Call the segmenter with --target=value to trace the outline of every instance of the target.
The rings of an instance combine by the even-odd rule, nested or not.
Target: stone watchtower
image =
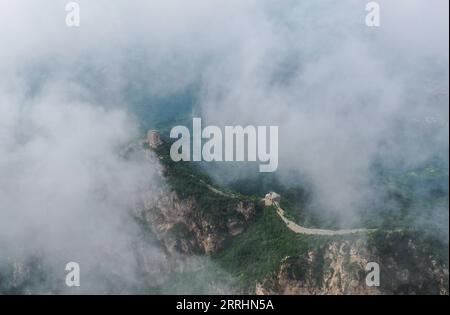
[[[149,130],[147,134],[147,139],[148,143],[151,148],[157,148],[160,144],[161,146],[162,142],[161,137],[159,132],[155,130]]]
[[[266,206],[271,206],[275,202],[279,203],[281,198],[282,197],[278,194],[274,192],[270,192],[265,196],[264,201]]]

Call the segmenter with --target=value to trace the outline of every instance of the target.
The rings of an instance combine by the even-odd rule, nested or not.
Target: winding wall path
[[[360,233],[364,233],[374,231],[373,229],[347,229],[337,230],[315,229],[307,228],[303,227],[292,221],[286,218],[284,210],[279,206],[278,202],[272,202],[276,208],[277,213],[284,222],[288,228],[294,232],[299,234],[316,235],[325,235],[329,236],[342,235],[346,235]]]

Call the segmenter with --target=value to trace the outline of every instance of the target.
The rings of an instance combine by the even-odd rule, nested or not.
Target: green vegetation
[[[379,257],[382,270],[381,278],[384,288],[389,290],[396,294],[440,294],[439,289],[442,285],[436,277],[432,269],[434,260],[438,266],[448,266],[449,259],[448,244],[437,238],[436,237],[413,231],[406,231],[384,232],[379,231],[369,234],[368,247]],[[399,280],[399,272],[406,271],[406,281]],[[442,281],[445,281],[445,277],[441,276]],[[448,281],[444,286],[448,288]]]
[[[238,193],[221,189],[224,194],[218,193],[211,188],[214,184],[208,175],[201,170],[196,164],[188,162],[173,162],[169,155],[171,142],[165,139],[164,144],[155,150],[164,168],[164,174],[170,188],[174,190],[181,199],[194,199],[196,207],[194,212],[212,224],[220,229],[230,219],[236,219],[243,220],[242,215],[234,210],[238,202],[246,203],[251,202],[255,204],[258,211],[255,219],[242,234],[235,237],[230,237],[226,243],[225,248],[212,257],[215,264],[207,267],[208,274],[217,274],[223,271],[233,275],[232,286],[243,292],[250,292],[254,290],[256,281],[262,280],[275,272],[279,266],[282,259],[288,256],[301,256],[319,245],[327,242],[327,238],[321,237],[307,236],[296,234],[287,229],[276,213],[275,208],[267,208],[259,209],[260,199],[263,194],[246,197]],[[189,232],[185,226],[179,225],[173,227],[171,232],[184,237]],[[189,282],[197,283],[195,274],[177,275],[172,279],[176,284],[178,277],[189,278]]]
[[[256,200],[228,191],[221,190],[214,191],[214,184],[208,175],[204,172],[194,163],[181,161],[175,163],[170,157],[170,150],[171,142],[166,138],[164,144],[157,148],[156,152],[164,168],[164,175],[171,189],[177,193],[178,197],[183,200],[188,199],[195,200],[195,206],[194,213],[207,219],[209,223],[216,227],[223,228],[225,223],[230,219],[243,220],[243,215],[236,211],[236,206],[239,202],[243,202],[244,206],[250,202],[254,202]]]
[[[389,167],[374,162],[371,172],[373,196],[368,196],[365,204],[355,213],[354,220],[348,228],[379,228],[388,230],[399,229],[414,229],[439,233],[443,237],[448,237],[449,199],[449,179],[448,160],[435,158],[418,167],[410,169],[397,165]],[[281,206],[285,211],[286,217],[305,227],[318,228],[338,229],[349,223],[340,221],[338,215],[322,209],[313,208],[313,198],[319,198],[306,188],[308,183],[302,183],[302,177],[294,174],[291,179],[282,183],[275,174],[257,174],[229,183],[228,187],[247,195],[257,196],[261,197],[269,191],[275,191],[281,195]]]
[[[251,226],[243,233],[231,240],[224,250],[214,256],[213,258],[219,266],[229,272],[238,280],[241,290],[245,292],[252,292],[255,286],[256,281],[262,280],[271,275],[276,271],[280,264],[281,260],[288,256],[300,256],[317,247],[327,242],[330,238],[295,234],[287,228],[277,215],[275,209],[271,207],[266,207]]]
[[[377,200],[373,200],[371,205],[361,211],[360,217],[364,218],[363,225],[367,227],[381,227],[385,229],[415,229],[438,234],[442,237],[448,237],[449,199],[449,182],[448,161],[447,164],[440,160],[433,160],[417,168],[405,171],[401,171],[392,169],[384,169],[379,165],[375,171],[376,176],[373,184],[378,192]]]
[[[330,271],[322,254],[329,242],[343,239],[352,241],[356,236],[329,237],[297,234],[287,229],[272,207],[258,208],[257,214],[253,222],[238,236],[227,238],[223,249],[212,256],[213,263],[205,265],[202,271],[220,281],[231,274],[232,278],[227,284],[243,293],[253,293],[256,283],[275,275],[283,259],[291,256],[288,273],[294,279],[305,279],[307,271],[313,271],[313,278],[309,279],[319,285],[324,273]],[[417,222],[415,216],[418,210],[426,208],[431,216],[433,208],[441,207],[446,211],[448,224],[448,186],[442,185],[442,180],[448,177],[448,173],[428,167],[421,172],[400,173],[390,177],[384,174],[380,177],[383,187],[387,187],[386,199],[377,204],[385,207],[369,213],[361,212],[365,220],[360,227],[369,227],[386,228],[376,232],[368,234],[367,245],[388,264],[390,259],[394,259],[400,267],[419,274],[423,268],[423,260],[431,257],[438,262],[448,266],[448,249],[442,239],[428,233],[409,231],[416,228],[411,222]],[[193,200],[195,205],[194,214],[206,219],[215,228],[215,232],[225,231],[226,222],[230,219],[243,220],[242,215],[235,211],[238,202],[258,204],[260,199],[267,191],[274,190],[282,194],[281,205],[288,217],[304,226],[328,228],[334,228],[337,222],[330,218],[320,218],[310,209],[311,193],[300,186],[285,187],[275,180],[274,187],[267,178],[259,181],[239,181],[227,187],[232,190],[216,189],[212,180],[197,164],[189,162],[173,162],[169,155],[171,142],[165,139],[164,144],[156,150],[164,169],[164,174],[170,187],[182,199]],[[173,289],[180,283],[192,283],[192,287],[187,292],[204,292],[203,283],[204,279],[195,272],[173,275],[167,285],[174,284]],[[404,287],[397,287],[398,292],[428,292],[439,286],[430,280],[428,288]],[[189,229],[181,223],[173,227],[171,232],[183,238],[189,238]],[[363,271],[349,261],[344,261],[351,273],[359,274],[363,277]],[[314,266],[308,266],[307,253],[313,250],[317,253]]]
[[[448,244],[435,236],[428,233],[421,233],[416,231],[406,230],[398,230],[396,231],[375,231],[368,234],[368,243],[369,247],[375,250],[380,257],[393,258],[399,263],[408,266],[412,263],[411,259],[415,256],[426,258],[430,258],[441,264],[448,266],[449,262],[449,257]]]
[[[284,193],[286,188],[280,181],[276,174],[272,173],[260,173],[256,168],[254,173],[249,175],[245,178],[236,180],[226,185],[231,189],[240,193],[248,196],[252,196],[260,198],[270,191],[275,191],[279,193]],[[226,174],[223,175],[226,176]]]

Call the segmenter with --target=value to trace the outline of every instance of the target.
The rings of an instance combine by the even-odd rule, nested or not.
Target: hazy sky
[[[370,191],[369,167],[377,156],[411,166],[437,154],[448,156],[448,0],[381,0],[381,28],[368,28],[365,24],[365,1],[357,0],[268,1],[264,0],[182,0],[137,1],[80,0],[81,25],[78,29],[65,26],[65,1],[0,0],[0,248],[3,252],[49,251],[53,257],[70,257],[70,253],[95,261],[116,251],[117,265],[133,268],[135,262],[126,263],[130,257],[128,243],[134,232],[123,220],[139,189],[152,186],[148,181],[154,169],[151,164],[138,159],[125,160],[119,155],[121,148],[138,137],[138,126],[127,106],[126,90],[132,87],[168,97],[193,85],[199,86],[198,107],[202,117],[210,123],[232,125],[245,124],[280,126],[280,168],[300,170],[311,181],[322,207],[339,212],[349,219]]]

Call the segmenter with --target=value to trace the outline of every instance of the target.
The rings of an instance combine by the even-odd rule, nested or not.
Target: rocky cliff
[[[302,256],[292,257],[287,257],[281,261],[278,269],[275,274],[256,284],[255,292],[262,295],[273,294],[294,294],[299,295],[312,294],[316,295],[327,294],[337,295],[356,294],[360,295],[399,294],[448,294],[448,280],[449,274],[448,267],[440,263],[428,254],[423,256],[417,248],[413,241],[404,239],[407,241],[388,245],[396,247],[392,249],[392,255],[381,256],[382,253],[376,244],[369,240],[342,240],[334,241]],[[368,273],[365,268],[369,262],[377,262],[380,267],[380,285],[371,287],[366,284],[366,277]],[[404,256],[400,259],[395,253],[403,252]]]
[[[148,201],[141,214],[154,233],[170,253],[199,254],[203,253],[210,254],[216,252],[222,248],[224,242],[228,238],[240,234],[256,213],[256,206],[254,202],[237,198],[229,200],[226,204],[216,209],[201,209],[202,206],[194,196],[191,196],[183,199],[179,198],[176,192],[168,190],[162,190],[158,197]],[[213,212],[223,215],[223,220],[217,219]]]

